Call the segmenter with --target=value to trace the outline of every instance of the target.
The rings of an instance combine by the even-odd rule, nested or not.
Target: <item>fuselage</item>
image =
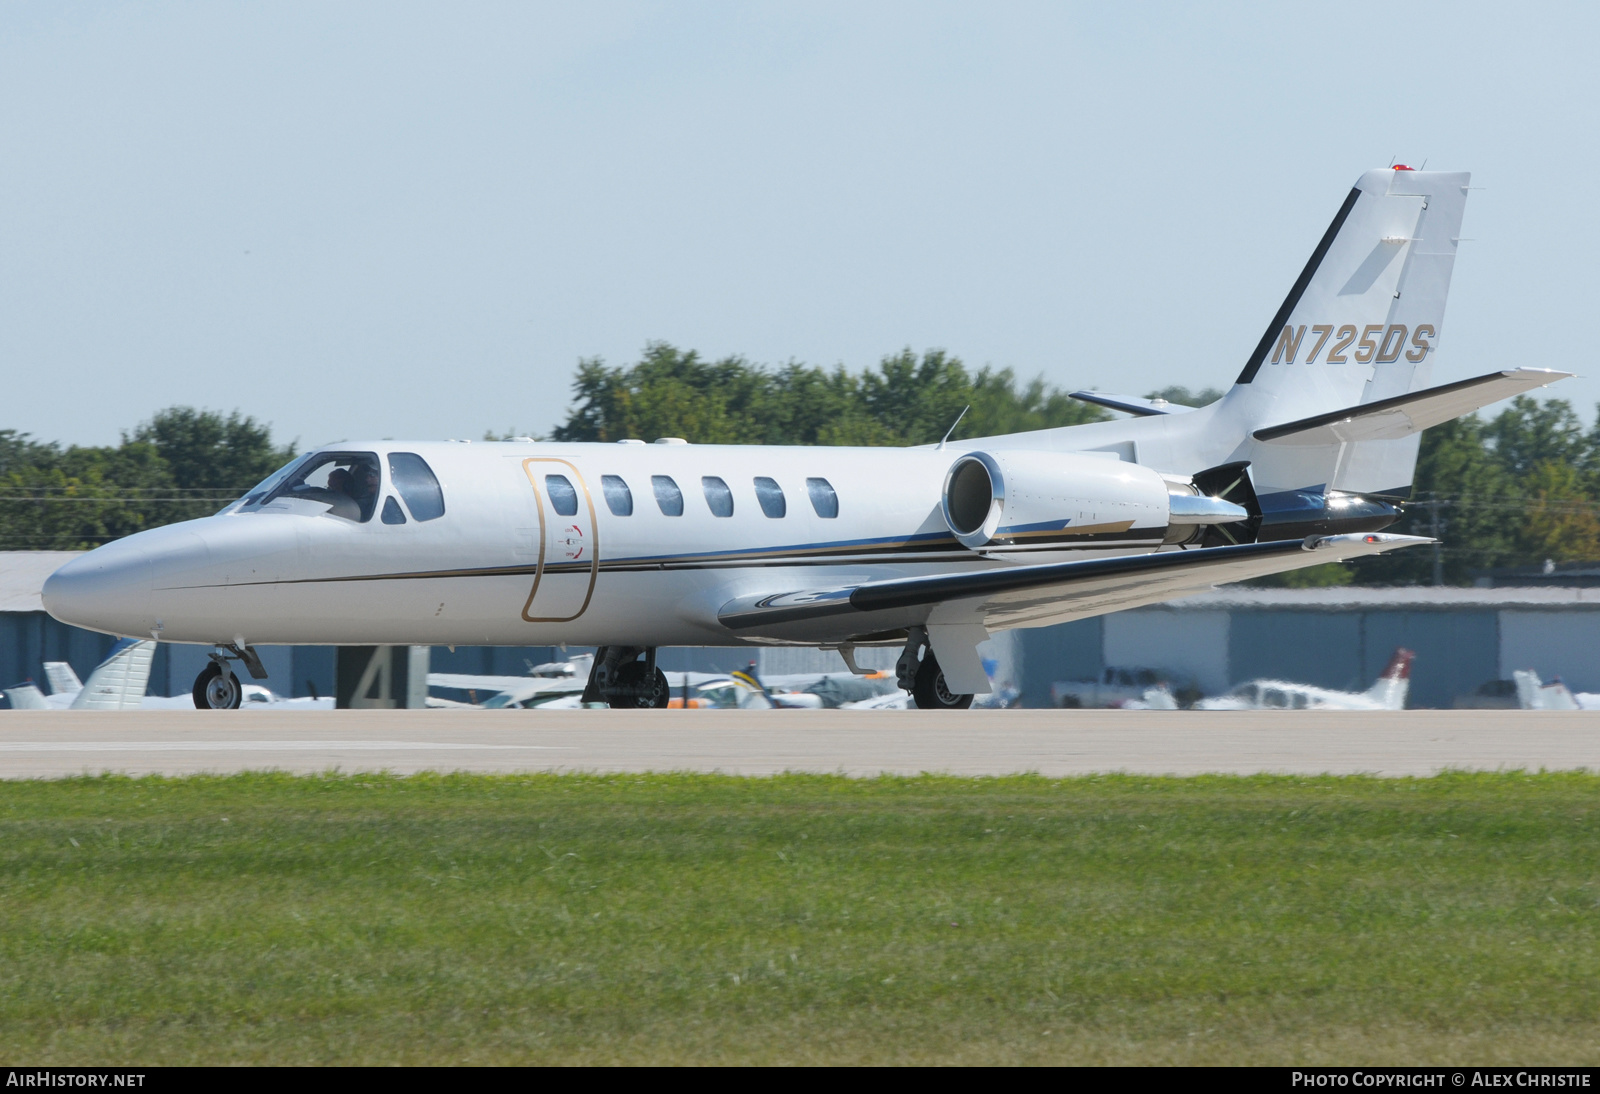
[[[385,442],[343,442],[309,454],[215,516],[147,531],[101,547],[57,572],[43,590],[48,609],[60,619],[112,633],[190,643],[698,645],[747,642],[717,622],[717,608],[738,597],[797,588],[837,587],[894,577],[1155,550],[1166,530],[1165,493],[1151,472],[1108,455],[1078,456],[1083,497],[1057,499],[1050,520],[979,552],[957,542],[940,507],[946,474],[969,445],[913,449],[640,444]],[[344,494],[365,472],[371,489],[356,502]]]

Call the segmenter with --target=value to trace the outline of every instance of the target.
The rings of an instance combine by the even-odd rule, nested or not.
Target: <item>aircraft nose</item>
[[[140,544],[129,539],[107,544],[69,562],[50,575],[41,590],[44,608],[59,621],[92,630],[141,637],[147,636],[153,623],[150,611],[152,572],[149,556]]]

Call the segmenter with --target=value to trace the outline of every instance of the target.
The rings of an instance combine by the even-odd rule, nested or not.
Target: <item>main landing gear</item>
[[[254,648],[248,645],[231,643],[219,646],[209,655],[210,661],[197,677],[192,690],[194,705],[199,709],[239,709],[242,700],[243,686],[228,663],[235,660],[243,664],[254,679],[266,679],[267,675]]]
[[[656,667],[656,648],[617,646],[602,646],[596,650],[593,666],[583,697],[584,703],[603,702],[615,709],[659,709],[668,707],[670,693],[665,674]]]
[[[911,693],[918,709],[929,710],[956,710],[970,708],[975,695],[951,692],[931,646],[928,642],[925,627],[909,627],[907,643],[896,665],[897,683],[902,689]]]

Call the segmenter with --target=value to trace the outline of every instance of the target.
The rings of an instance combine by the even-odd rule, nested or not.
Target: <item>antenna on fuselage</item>
[[[936,450],[943,450],[947,441],[959,423],[970,408],[970,404],[963,408],[936,447]]]

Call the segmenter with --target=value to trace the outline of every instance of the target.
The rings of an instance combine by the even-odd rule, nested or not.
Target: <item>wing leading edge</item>
[[[852,640],[870,641],[914,625],[979,625],[991,630],[1059,623],[1191,595],[1220,584],[1432,542],[1424,537],[1371,533],[1319,537],[1028,566],[1012,566],[873,582],[848,587],[748,596],[728,602],[717,612],[720,623],[746,639],[828,644]]]

